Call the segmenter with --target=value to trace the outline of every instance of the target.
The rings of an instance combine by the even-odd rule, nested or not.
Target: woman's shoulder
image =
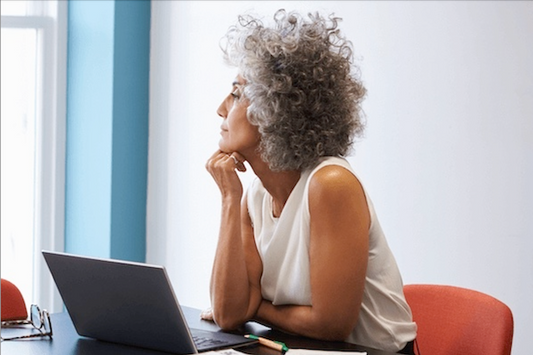
[[[341,192],[356,189],[362,192],[362,186],[357,177],[349,167],[337,164],[326,164],[315,169],[311,174],[309,180],[309,188],[310,192],[314,191],[318,192],[323,191],[329,193],[337,191]]]
[[[320,158],[313,168],[311,168],[311,175],[321,169],[328,166],[335,166],[342,167],[352,172],[353,174],[353,170],[351,165],[347,159],[342,157],[334,156],[326,156],[328,157],[324,157]]]
[[[338,157],[323,157],[318,163],[310,172],[309,177],[309,181],[316,181],[318,180],[323,183],[333,183],[337,182],[359,180],[352,168],[350,163],[344,158]]]
[[[308,182],[308,188],[310,193],[321,193],[319,192],[331,193],[337,191],[341,192],[356,189],[364,193],[362,185],[353,170],[350,164],[346,159],[338,157],[325,157],[313,168],[309,175]]]
[[[371,220],[371,214],[365,190],[356,175],[354,174],[349,165],[332,163],[317,167],[309,180],[308,194],[310,213],[313,211],[320,211],[329,210],[334,211],[340,215],[344,213],[352,214],[357,212],[360,216],[366,216],[365,222],[370,228]]]

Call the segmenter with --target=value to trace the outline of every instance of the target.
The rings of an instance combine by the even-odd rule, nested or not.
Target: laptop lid
[[[221,332],[208,332],[201,330],[204,340],[208,335],[223,338],[216,341],[201,348],[197,347],[193,340],[193,333],[197,330],[189,328],[164,267],[155,265],[115,260],[86,257],[72,254],[43,251],[43,255],[76,330],[79,335],[106,341],[180,354],[188,354],[220,348],[234,347],[250,343],[250,339],[238,335]]]

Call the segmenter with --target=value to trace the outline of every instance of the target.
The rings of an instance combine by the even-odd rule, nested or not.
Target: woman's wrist
[[[227,193],[222,195],[222,202],[223,212],[225,209],[234,208],[240,208],[241,198],[242,200],[242,194],[232,193]]]

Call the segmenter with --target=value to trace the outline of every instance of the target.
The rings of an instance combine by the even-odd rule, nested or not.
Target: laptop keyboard
[[[213,347],[222,346],[229,343],[227,341],[199,336],[192,335],[193,339],[193,340],[198,348]]]

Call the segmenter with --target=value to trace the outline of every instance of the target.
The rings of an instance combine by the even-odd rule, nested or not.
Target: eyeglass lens
[[[44,329],[44,333],[51,336],[52,334],[52,330],[50,318],[49,313],[45,311],[43,311],[43,315],[44,323],[43,321]]]
[[[35,328],[40,329],[43,325],[43,317],[42,313],[40,309],[37,305],[32,305],[31,308],[31,314],[30,319],[33,324]]]

